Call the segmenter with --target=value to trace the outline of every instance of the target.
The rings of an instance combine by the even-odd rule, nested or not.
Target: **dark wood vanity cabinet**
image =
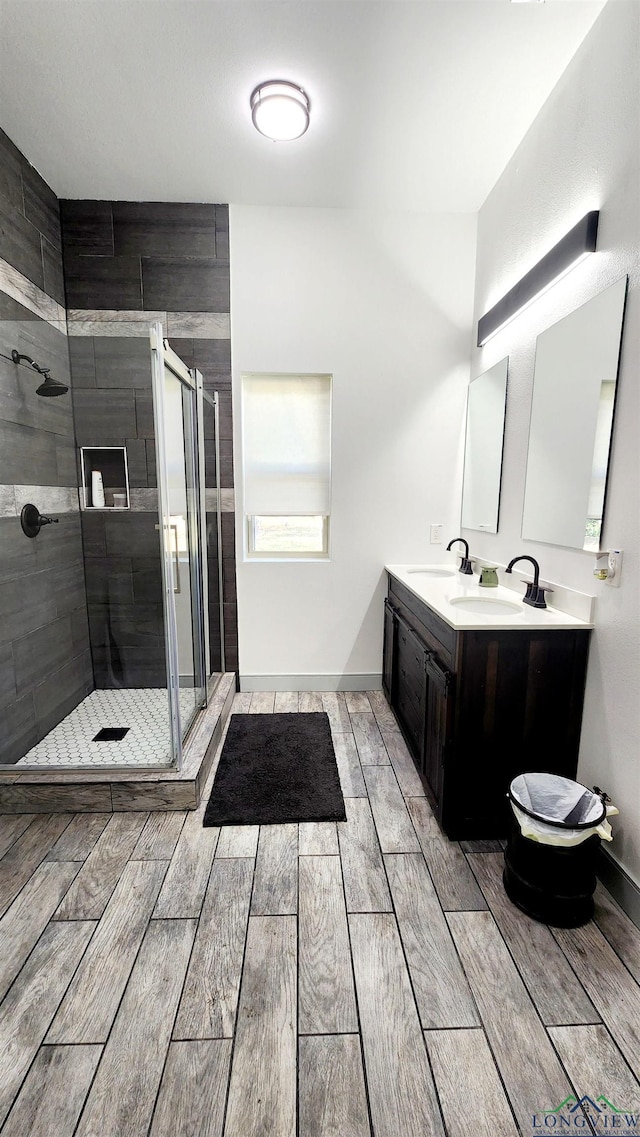
[[[392,576],[390,580],[384,619],[383,686],[424,784],[425,791],[446,834],[453,839],[496,838],[506,834],[508,816],[507,789],[512,779],[523,771],[548,771],[575,778],[577,763],[589,635],[589,630],[456,631]]]

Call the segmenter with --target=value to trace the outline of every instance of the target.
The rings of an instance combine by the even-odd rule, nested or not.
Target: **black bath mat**
[[[233,714],[203,821],[204,826],[227,824],[262,824],[338,820],[345,820],[346,816],[328,718],[324,713]]]

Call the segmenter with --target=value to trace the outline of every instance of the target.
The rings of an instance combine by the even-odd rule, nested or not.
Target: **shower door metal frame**
[[[206,571],[206,530],[203,526],[204,504],[203,382],[199,371],[191,372],[164,340],[161,322],[152,324],[150,333],[151,349],[154,422],[157,457],[157,478],[165,637],[170,728],[173,763],[178,770],[182,767],[183,741],[179,698],[180,680],[177,624],[174,594],[178,585],[171,545],[170,499],[165,434],[164,372],[166,367],[191,394],[190,405],[191,430],[194,444],[185,450],[185,463],[189,463],[189,479],[196,492],[195,508],[188,512],[190,557],[193,568],[192,606],[194,627],[199,630],[197,648],[194,643],[194,680],[204,693],[202,706],[207,705],[208,627],[205,621]]]
[[[220,673],[226,673],[224,626],[223,564],[222,549],[222,508],[220,478],[220,438],[219,395],[217,391],[209,392],[202,390],[203,399],[212,407],[214,414],[215,491],[215,501],[218,565],[218,595],[220,642]],[[201,450],[201,470],[205,469],[205,459],[204,422],[203,417],[198,419],[199,443]],[[207,533],[206,510],[206,488],[202,498],[202,532]],[[206,658],[207,675],[211,675],[210,660],[210,639],[208,635],[206,639],[207,660]],[[208,612],[208,588],[206,576],[204,582],[205,612]],[[202,378],[199,372],[195,373],[202,384]]]

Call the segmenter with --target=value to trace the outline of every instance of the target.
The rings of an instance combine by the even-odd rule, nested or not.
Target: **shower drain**
[[[120,741],[123,739],[130,729],[129,727],[105,727],[100,730],[92,740],[94,742]]]

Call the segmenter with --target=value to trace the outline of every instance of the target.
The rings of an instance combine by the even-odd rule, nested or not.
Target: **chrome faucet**
[[[472,575],[473,571],[471,563],[469,559],[469,546],[467,540],[460,538],[451,540],[447,547],[447,551],[450,551],[453,545],[457,543],[462,543],[465,550],[464,554],[461,559],[461,563],[458,572],[468,575]]]
[[[532,564],[534,571],[534,577],[533,582],[523,581],[527,586],[527,590],[522,602],[535,608],[547,608],[544,593],[553,590],[539,585],[539,564],[535,559],[529,556],[524,555],[512,559],[506,569],[506,573],[511,573],[515,564],[523,560],[528,561]]]

